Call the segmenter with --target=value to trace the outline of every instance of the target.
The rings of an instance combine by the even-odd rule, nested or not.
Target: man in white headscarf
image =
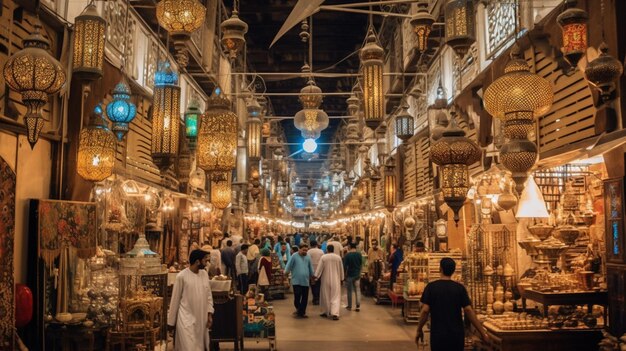
[[[205,268],[209,260],[209,253],[201,250],[193,250],[190,255],[190,266],[179,273],[174,284],[167,320],[168,329],[176,332],[175,351],[202,351],[209,350],[209,330],[212,326],[214,309],[211,289],[208,274]]]
[[[322,256],[319,262],[315,275],[316,279],[321,279],[320,304],[322,311],[321,317],[332,317],[333,320],[339,320],[340,307],[341,301],[341,283],[344,279],[344,275],[343,262],[340,256],[334,253],[335,247],[332,245],[328,245],[327,248],[328,253]]]

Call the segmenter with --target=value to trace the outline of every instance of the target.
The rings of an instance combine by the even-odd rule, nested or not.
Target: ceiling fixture
[[[480,160],[482,154],[480,149],[475,142],[465,136],[465,132],[457,126],[455,117],[453,114],[450,126],[442,133],[442,137],[433,144],[431,148],[430,155],[431,161],[440,167],[440,176],[439,174],[441,189],[445,203],[453,210],[454,216],[454,220],[457,224],[459,220],[459,211],[462,207],[465,201],[470,186],[468,169],[470,165]]]
[[[620,61],[608,54],[608,48],[607,44],[603,42],[600,46],[599,49],[601,53],[597,58],[588,63],[584,73],[587,80],[590,83],[600,92],[603,102],[607,102],[611,100],[611,94],[615,91],[619,77],[623,74],[623,67]]]
[[[313,139],[306,139],[303,143],[303,150],[308,153],[314,153],[317,148],[317,144],[315,140]]]
[[[262,124],[261,115],[263,110],[256,98],[251,98],[247,105],[248,116],[247,125],[247,156],[252,161],[256,161],[257,165],[259,160],[261,159],[262,151],[261,143],[262,137]]]
[[[585,55],[588,45],[588,15],[586,11],[582,9],[576,8],[577,0],[565,0],[565,4],[566,10],[557,17],[557,21],[562,30],[562,39],[563,45],[561,50],[565,58],[572,67],[576,67],[581,58]]]
[[[112,93],[113,100],[107,104],[106,110],[108,119],[113,123],[112,130],[115,134],[118,141],[122,141],[129,129],[129,125],[136,115],[137,111],[136,106],[130,101],[131,95],[130,86],[127,84],[125,79],[122,79],[115,87]]]
[[[178,84],[178,74],[172,70],[169,62],[165,61],[159,63],[159,70],[155,73],[154,84],[154,91],[152,109],[152,136],[151,153],[154,164],[158,167],[161,172],[165,173],[169,168],[178,154],[179,142],[180,114],[180,96],[181,90]]]
[[[105,33],[107,24],[105,19],[100,16],[95,5],[94,0],[91,0],[81,14],[75,18],[73,42],[72,73],[84,80],[93,81],[99,79],[103,75],[104,50],[106,39]]]
[[[185,129],[185,135],[188,143],[188,147],[191,152],[195,151],[197,144],[198,130],[198,126],[199,118],[201,114],[200,105],[198,99],[194,94],[190,100],[184,115]]]
[[[476,41],[475,34],[475,23],[474,0],[449,0],[445,5],[445,43],[453,49],[460,59],[465,56],[469,50],[472,44]]]
[[[185,43],[190,39],[192,33],[199,29],[204,24],[207,9],[197,0],[161,0],[156,7],[156,15],[160,26],[167,30],[173,41],[177,52],[176,56],[176,60],[182,67],[186,67],[189,61],[188,50]]]
[[[319,108],[322,102],[322,91],[310,77],[306,85],[301,91],[299,99],[302,104],[303,108],[301,111],[297,112],[294,118],[294,126],[301,131],[302,136],[305,138],[317,139],[321,135],[321,131],[327,128],[329,123],[329,117],[324,111]]]
[[[383,70],[384,62],[384,50],[379,44],[373,28],[370,23],[365,46],[360,49],[359,55],[361,63],[361,67],[363,98],[363,105],[364,119],[367,126],[374,130],[379,126],[385,117],[384,104]]]
[[[77,161],[77,173],[86,180],[96,182],[102,181],[112,175],[116,157],[116,140],[114,135],[107,126],[107,123],[102,115],[103,112],[102,105],[98,104],[95,108],[92,114],[88,125],[80,131]]]
[[[428,2],[424,1],[417,2],[417,13],[411,17],[410,22],[417,37],[416,49],[420,52],[425,52],[428,48],[428,40],[435,20],[434,16],[430,13],[428,8],[429,6]]]
[[[395,119],[395,135],[405,143],[414,135],[414,117],[409,113],[408,109],[409,107],[405,99],[401,105],[401,109]]]
[[[246,43],[245,35],[248,30],[248,25],[238,17],[239,1],[235,0],[233,6],[233,11],[231,17],[220,24],[222,35],[221,43],[223,48],[227,52],[230,59],[233,60],[237,58],[238,53],[242,51]]]
[[[62,88],[66,81],[66,74],[62,65],[49,52],[50,42],[41,35],[41,25],[36,23],[33,33],[23,40],[24,48],[8,58],[3,71],[4,78],[8,86],[21,94],[23,103],[27,106],[27,114],[23,117],[27,132],[28,141],[32,149],[37,142],[41,131],[46,120],[42,117],[42,109],[48,101],[48,95],[55,94]]]
[[[385,162],[384,181],[384,206],[389,212],[393,212],[397,204],[397,178],[395,170],[395,161],[392,156]]]
[[[511,59],[504,68],[504,74],[493,82],[485,91],[483,101],[487,112],[504,122],[504,136],[511,140],[503,146],[500,153],[502,163],[512,174],[518,194],[521,193],[528,177],[528,173],[535,163],[538,155],[537,147],[534,142],[528,140],[528,134],[535,129],[535,120],[549,111],[552,105],[553,97],[552,86],[547,80],[530,71],[530,65],[522,58],[519,47],[515,44],[511,52]]]
[[[209,99],[206,112],[201,116],[200,129],[198,136],[197,157],[198,166],[208,172],[231,172],[236,166],[237,137],[238,129],[238,117],[235,113],[231,111],[231,102],[224,96],[219,87]]]

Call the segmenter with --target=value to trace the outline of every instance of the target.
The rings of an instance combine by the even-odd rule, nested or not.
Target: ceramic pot
[[[504,304],[503,302],[498,300],[499,301],[494,302],[493,307],[495,315],[496,314],[502,314],[504,311]]]

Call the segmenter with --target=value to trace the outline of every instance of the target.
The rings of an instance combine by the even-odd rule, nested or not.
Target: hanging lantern
[[[452,48],[459,57],[464,57],[475,40],[475,17],[473,0],[449,0],[445,5],[445,43]]]
[[[442,85],[441,79],[440,79],[438,87],[436,91],[436,98],[434,102],[430,107],[430,108],[437,109],[445,109],[448,105],[448,101],[446,91],[444,87]]]
[[[611,94],[616,88],[616,84],[623,71],[622,64],[616,59],[608,54],[608,46],[603,42],[598,49],[602,52],[597,58],[589,62],[585,70],[585,77],[595,88],[599,90],[603,101],[606,102],[610,100]]]
[[[49,41],[40,34],[41,25],[36,24],[34,32],[23,41],[24,48],[10,57],[5,64],[3,72],[6,83],[9,87],[22,95],[22,101],[27,107],[27,112],[23,119],[27,130],[28,141],[32,149],[37,142],[45,121],[42,115],[42,110],[48,99],[48,95],[57,93],[65,83],[66,79],[65,71],[59,62],[49,52],[50,46]]]
[[[180,151],[178,156],[177,169],[177,179],[181,184],[190,182],[189,181],[191,171],[192,159],[191,150],[189,149],[187,141],[183,138],[181,141]]]
[[[211,181],[210,192],[211,203],[218,209],[222,210],[228,207],[232,200],[231,177],[230,172],[223,172],[215,175],[214,179]]]
[[[186,42],[190,39],[192,33],[199,29],[203,25],[206,15],[206,8],[197,0],[162,0],[156,6],[156,15],[160,26],[167,30],[172,40],[177,51],[176,59],[181,66],[186,67],[188,63],[188,55],[186,46]]]
[[[413,28],[413,30],[417,37],[416,49],[420,52],[425,52],[428,48],[428,41],[435,19],[430,13],[428,9],[428,2],[421,1],[417,3],[418,10],[416,14],[410,18],[410,23]]]
[[[382,124],[376,129],[375,134],[377,150],[378,159],[379,161],[379,165],[382,165],[387,155],[387,145],[386,138],[387,126],[386,122],[382,122]]]
[[[152,109],[152,138],[151,153],[154,164],[159,168],[162,173],[166,172],[173,162],[178,153],[180,120],[180,88],[178,85],[178,75],[172,71],[169,62],[160,62],[159,69],[155,74],[155,79]]]
[[[359,110],[359,100],[353,93],[346,101],[346,102],[348,106],[348,110],[349,116],[356,117]]]
[[[361,62],[363,95],[364,119],[367,126],[375,130],[385,117],[383,82],[384,50],[377,42],[377,38],[372,29],[369,29],[365,46],[361,49],[359,54]]]
[[[191,152],[195,151],[197,143],[198,131],[198,120],[201,113],[199,103],[195,95],[190,101],[184,116],[185,126],[185,135],[188,142],[188,146]]]
[[[200,118],[200,130],[198,136],[198,147],[197,158],[198,166],[208,172],[228,172],[234,169],[236,165],[237,135],[238,131],[238,116],[230,110],[231,105],[230,101],[221,94],[216,93],[209,99],[206,112]]]
[[[435,119],[436,121],[435,126],[431,131],[431,138],[434,142],[438,140],[442,137],[443,133],[446,129],[449,124],[448,118],[445,112],[443,111],[439,111],[436,116]]]
[[[396,136],[404,142],[407,142],[414,134],[414,119],[408,111],[408,105],[404,102],[399,113],[395,119],[395,132]]]
[[[523,138],[524,139],[513,139],[503,145],[500,151],[500,159],[504,167],[511,171],[511,176],[516,184],[516,189],[518,194],[521,194],[523,190],[530,171],[537,160],[538,156],[538,150],[535,143],[527,139]]]
[[[256,161],[260,160],[262,151],[261,147],[262,131],[262,122],[260,118],[262,110],[256,99],[252,98],[247,107],[248,112],[247,131],[247,156],[252,161]]]
[[[507,138],[526,138],[529,132],[534,129],[534,121],[549,111],[552,105],[553,99],[552,86],[547,80],[540,76],[531,72],[528,63],[521,56],[519,48],[516,44],[511,51],[511,59],[504,68],[504,74],[493,82],[485,91],[483,99],[487,112],[505,122],[504,131]]]
[[[563,46],[561,49],[564,57],[569,62],[571,66],[576,67],[581,58],[585,55],[587,49],[588,27],[588,13],[582,9],[576,8],[577,0],[565,0],[566,10],[557,17],[557,21],[562,30],[562,36]]]
[[[311,78],[301,92],[299,97],[301,104],[302,102],[303,109],[297,113],[294,118],[294,126],[302,132],[302,136],[306,139],[317,139],[321,135],[321,131],[327,128],[329,123],[329,119],[327,114],[319,108],[322,102],[322,91]]]
[[[477,144],[465,136],[465,132],[456,125],[454,117],[449,128],[444,131],[442,137],[432,145],[430,158],[433,163],[437,164],[440,168],[440,176],[441,188],[446,204],[453,210],[455,223],[459,221],[459,210],[463,207],[470,184],[469,177],[468,166],[480,160],[481,156],[481,151]]]
[[[384,181],[384,206],[389,212],[393,212],[397,204],[397,182],[395,170],[395,163],[393,158],[389,158],[385,164]]]
[[[246,43],[245,36],[248,30],[248,25],[238,17],[238,10],[233,10],[231,17],[220,24],[222,35],[221,43],[223,48],[227,52],[230,59],[233,60],[237,57],[238,53],[242,51]]]
[[[110,131],[102,114],[102,105],[97,105],[92,114],[88,125],[80,132],[77,162],[77,173],[86,180],[96,182],[102,181],[112,175],[116,159],[115,154],[116,140],[114,134]]]
[[[112,129],[116,136],[118,141],[122,141],[129,129],[129,125],[136,115],[137,110],[135,105],[130,101],[131,91],[129,86],[123,78],[115,87],[112,93],[113,99],[107,106],[106,110],[108,118],[113,124]]]
[[[206,175],[204,171],[198,168],[197,168],[190,174],[189,183],[190,185],[194,187],[200,189],[205,189]]]
[[[73,69],[73,73],[81,79],[92,81],[102,78],[104,58],[104,50],[106,38],[106,20],[99,15],[93,0],[91,0],[84,10],[75,20],[73,41],[73,57],[72,61]]]

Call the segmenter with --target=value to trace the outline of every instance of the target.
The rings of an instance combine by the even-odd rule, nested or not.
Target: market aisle
[[[371,297],[363,297],[361,312],[348,311],[343,307],[340,321],[335,321],[319,317],[319,308],[310,304],[307,310],[309,319],[296,319],[292,317],[293,307],[293,295],[289,294],[286,299],[273,301],[277,322],[277,345],[279,351],[308,351],[331,350],[335,351],[350,350],[357,350],[361,351],[391,349],[395,351],[415,351],[416,347],[413,341],[416,325],[406,325],[400,316],[399,308],[393,309],[389,306],[376,306]],[[342,300],[344,306],[346,299],[345,293]],[[249,343],[248,347],[255,347]]]

